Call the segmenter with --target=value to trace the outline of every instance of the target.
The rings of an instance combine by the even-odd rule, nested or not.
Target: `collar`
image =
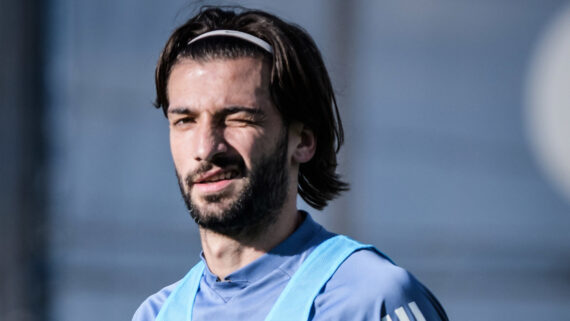
[[[228,275],[224,281],[218,281],[218,277],[210,271],[206,264],[203,280],[211,287],[216,290],[227,291],[229,297],[233,296],[234,291],[238,291],[262,279],[278,268],[283,272],[291,276],[315,246],[319,244],[326,239],[334,235],[326,230],[312,219],[308,213],[301,211],[305,218],[301,225],[286,239],[270,251],[249,264],[239,269]],[[201,253],[201,259],[206,263],[203,253]]]

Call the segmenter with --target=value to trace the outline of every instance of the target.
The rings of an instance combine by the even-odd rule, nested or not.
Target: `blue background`
[[[373,244],[421,279],[440,299],[452,320],[569,320],[570,310],[570,203],[545,178],[531,149],[524,118],[525,83],[533,53],[546,26],[569,2],[552,0],[488,1],[306,1],[294,0],[285,2],[241,1],[242,5],[268,10],[304,27],[314,37],[323,54],[337,92],[346,129],[346,143],[340,155],[340,170],[353,188],[321,213],[312,210],[313,216],[330,229]],[[47,319],[61,321],[128,320],[145,297],[180,278],[197,259],[200,247],[197,231],[180,197],[169,152],[167,123],[161,112],[151,107],[154,96],[153,72],[158,55],[171,31],[189,17],[199,5],[212,2],[110,0],[88,1],[54,0],[46,4],[45,55],[47,169],[49,297]]]

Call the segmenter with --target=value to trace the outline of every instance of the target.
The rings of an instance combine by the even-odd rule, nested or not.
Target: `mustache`
[[[245,175],[246,170],[245,165],[243,158],[238,155],[231,156],[227,155],[219,155],[210,161],[200,164],[199,167],[192,171],[191,173],[187,174],[184,180],[187,186],[191,186],[194,181],[204,174],[210,170],[215,167],[223,168],[231,166],[236,167],[241,175]]]

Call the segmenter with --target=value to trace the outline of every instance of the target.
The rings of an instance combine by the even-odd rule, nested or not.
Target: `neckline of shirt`
[[[224,281],[219,281],[217,276],[212,273],[206,264],[204,271],[204,282],[215,291],[229,291],[240,290],[257,281],[262,279],[277,269],[291,276],[313,248],[325,239],[334,235],[324,230],[324,228],[314,221],[308,213],[301,211],[305,218],[301,225],[286,239],[269,252],[263,255],[254,261],[228,275]],[[199,257],[206,263],[203,253]]]

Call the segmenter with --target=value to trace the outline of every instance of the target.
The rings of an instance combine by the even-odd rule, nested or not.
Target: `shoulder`
[[[134,314],[132,321],[154,321],[160,310],[162,306],[175,288],[178,285],[179,281],[163,288],[159,291],[148,297],[139,307]]]
[[[404,269],[392,263],[387,257],[380,253],[372,250],[360,250],[355,252],[345,260],[325,286],[320,295],[316,298],[314,307],[315,319],[330,319],[329,313],[332,312],[336,315],[334,319],[369,320],[379,320],[385,317],[387,321],[406,320],[402,313],[412,316],[410,320],[421,320],[420,313],[426,321],[446,320],[445,314],[436,298],[414,276]],[[324,318],[319,317],[320,313]],[[388,314],[392,318],[387,318]]]
[[[349,286],[354,290],[362,290],[362,295],[369,296],[393,297],[394,294],[402,292],[414,285],[414,279],[408,271],[392,263],[388,258],[373,250],[359,250],[350,255],[340,266],[327,285],[340,287]]]

